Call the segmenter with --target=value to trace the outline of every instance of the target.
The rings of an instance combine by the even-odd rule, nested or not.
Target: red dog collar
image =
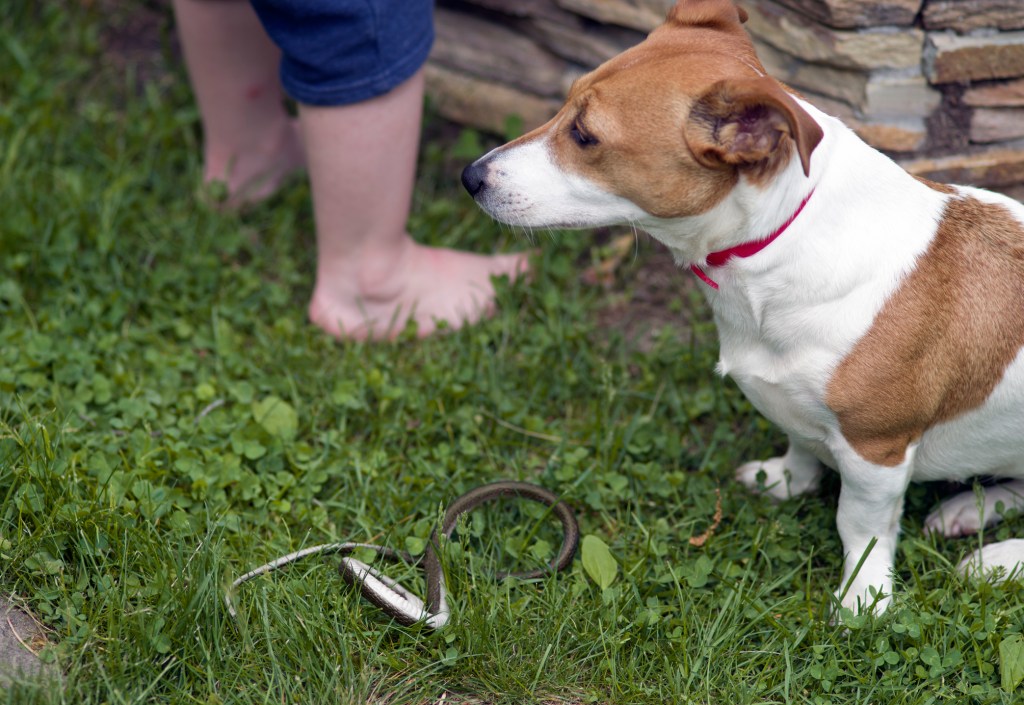
[[[725,265],[732,257],[746,258],[758,253],[783,234],[788,227],[794,222],[810,199],[813,194],[813,190],[805,197],[791,217],[787,220],[777,229],[765,238],[759,240],[746,242],[724,250],[710,253],[706,258],[707,264],[712,267],[719,267]],[[690,265],[691,271],[708,285],[717,290],[720,286],[706,274],[700,266],[695,263]]]

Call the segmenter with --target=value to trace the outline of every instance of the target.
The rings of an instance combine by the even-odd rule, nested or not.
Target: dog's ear
[[[669,12],[666,22],[678,25],[724,28],[731,24],[745,23],[748,18],[747,12],[730,0],[679,0]]]
[[[788,138],[795,145],[805,175],[809,174],[811,154],[824,135],[821,127],[773,78],[762,77],[750,79],[729,79],[717,82],[697,100],[692,107],[684,131],[686,142],[700,164],[714,168],[752,166],[764,163],[779,152]]]

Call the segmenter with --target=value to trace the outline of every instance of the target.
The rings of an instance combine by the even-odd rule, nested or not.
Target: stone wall
[[[1024,197],[1024,0],[740,0],[750,17],[746,26],[755,39],[760,58],[772,74],[800,91],[807,99],[849,124],[868,142],[898,159],[910,170],[937,180],[982,185]],[[509,115],[516,115],[527,128],[543,123],[560,106],[568,86],[579,75],[640,40],[663,19],[673,0],[438,0],[437,41],[427,71],[428,89],[438,110],[452,120],[502,134]]]

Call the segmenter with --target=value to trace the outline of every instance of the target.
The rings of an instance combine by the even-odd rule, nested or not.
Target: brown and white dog
[[[784,457],[748,463],[737,469],[738,480],[755,489],[766,475],[769,494],[780,499],[815,489],[826,465],[842,476],[837,521],[845,556],[844,579],[837,593],[847,608],[884,610],[891,598],[893,564],[905,491],[910,482],[988,475],[1010,480],[987,490],[982,507],[969,491],[946,502],[926,520],[927,529],[955,536],[999,520],[996,505],[1024,507],[1024,206],[1004,196],[969,187],[939,185],[914,178],[834,118],[822,113],[766,74],[742,25],[746,15],[729,0],[681,0],[648,39],[576,81],[565,105],[549,123],[475,161],[463,173],[463,183],[483,209],[502,222],[523,227],[586,227],[629,223],[648,231],[700,278],[720,334],[719,372],[731,375],[758,410],[785,430],[791,443]],[[1015,570],[1024,559],[1024,539],[987,545],[962,564]]]

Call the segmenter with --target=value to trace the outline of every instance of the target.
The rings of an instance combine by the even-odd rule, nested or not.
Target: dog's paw
[[[994,582],[1001,582],[1007,579],[1024,579],[1024,539],[1013,539],[991,544],[973,552],[958,565],[958,571],[967,577],[982,580],[990,580]]]
[[[958,537],[977,533],[984,525],[993,523],[996,519],[992,514],[979,509],[978,499],[973,492],[963,492],[943,501],[933,512],[926,517],[924,524],[924,531],[927,535],[933,533],[948,537]]]
[[[815,490],[818,485],[818,475],[791,471],[787,466],[785,457],[778,457],[767,460],[747,462],[735,471],[735,478],[751,491],[766,495],[780,501]]]
[[[788,480],[781,458],[774,458],[764,461],[751,461],[740,466],[735,472],[736,480],[753,492],[765,494],[777,500],[784,500],[790,497]]]
[[[982,528],[998,523],[1003,517],[999,510],[1001,504],[1005,510],[1021,506],[1024,501],[1022,494],[1024,483],[1014,481],[999,485],[985,488],[983,500],[980,502],[974,491],[962,492],[942,502],[925,520],[924,529],[926,534],[936,533],[948,537],[957,537],[975,534]]]
[[[871,576],[859,574],[848,588],[835,592],[837,600],[841,607],[849,610],[855,614],[871,613],[877,615],[884,613],[888,608],[892,600],[893,583],[890,577],[881,575]]]

